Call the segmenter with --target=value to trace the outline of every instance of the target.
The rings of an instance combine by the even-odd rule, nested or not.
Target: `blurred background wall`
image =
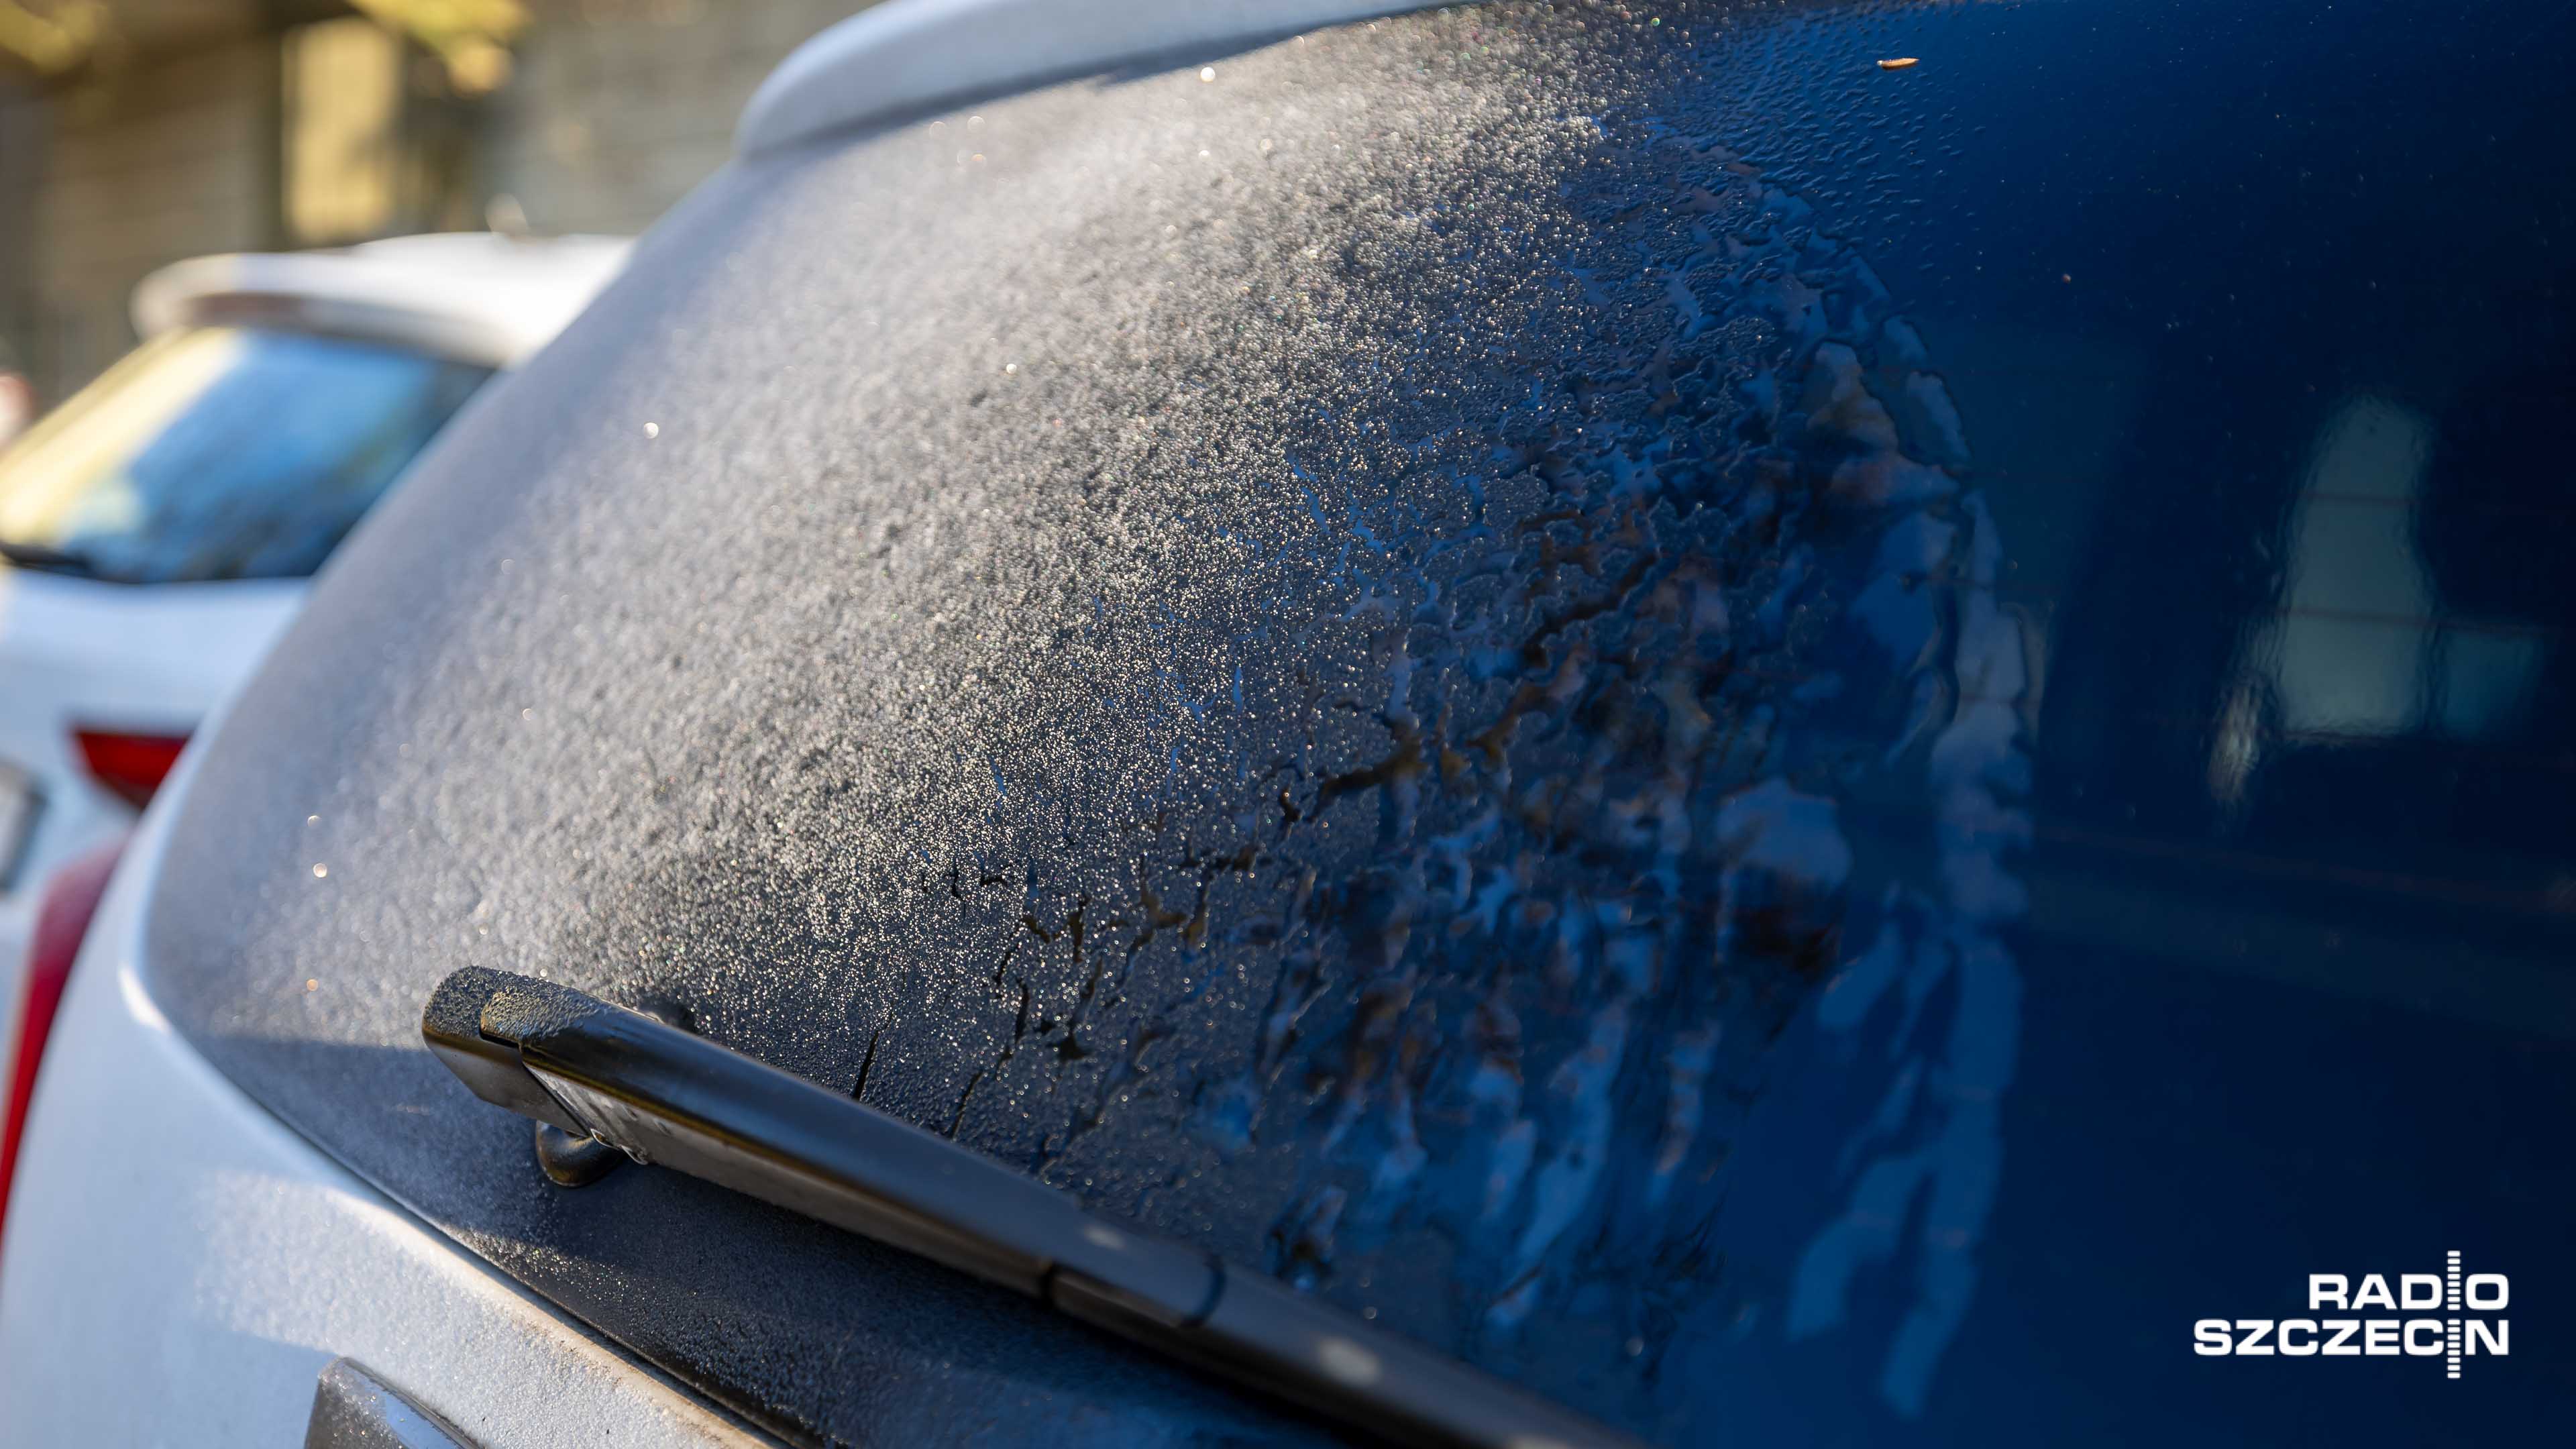
[[[796,45],[867,0],[0,0],[0,359],[14,352],[47,404],[88,380],[135,341],[125,310],[132,285],[156,266],[206,252],[334,245],[381,236],[495,224],[541,231],[637,232],[725,158],[738,111],[765,74]]]

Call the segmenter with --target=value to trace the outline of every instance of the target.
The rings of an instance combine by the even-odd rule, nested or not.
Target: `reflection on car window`
[[[0,457],[0,545],[15,560],[132,584],[308,576],[486,376],[488,370],[376,344],[250,329],[206,328],[168,334],[147,344]]]

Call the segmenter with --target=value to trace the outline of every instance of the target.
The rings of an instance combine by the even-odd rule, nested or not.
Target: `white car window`
[[[488,370],[378,344],[242,328],[200,328],[166,334],[151,341],[0,456],[0,554],[17,563],[133,583],[307,577],[485,377]]]

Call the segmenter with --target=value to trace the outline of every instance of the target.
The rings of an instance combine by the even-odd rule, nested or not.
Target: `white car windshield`
[[[178,330],[150,341],[0,454],[0,556],[14,563],[132,584],[307,577],[488,375],[487,369],[375,343],[247,328],[212,327]]]

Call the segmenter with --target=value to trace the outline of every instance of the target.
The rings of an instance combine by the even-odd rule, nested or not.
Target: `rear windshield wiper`
[[[1067,1194],[891,1116],[655,1019],[549,982],[481,968],[455,971],[436,990],[423,1016],[424,1040],[476,1095],[519,1114],[1001,1284],[1132,1341],[1228,1376],[1351,1428],[1401,1443],[1448,1446],[1633,1446],[1623,1435],[1277,1283],[1190,1247],[1129,1231],[1086,1212]]]

